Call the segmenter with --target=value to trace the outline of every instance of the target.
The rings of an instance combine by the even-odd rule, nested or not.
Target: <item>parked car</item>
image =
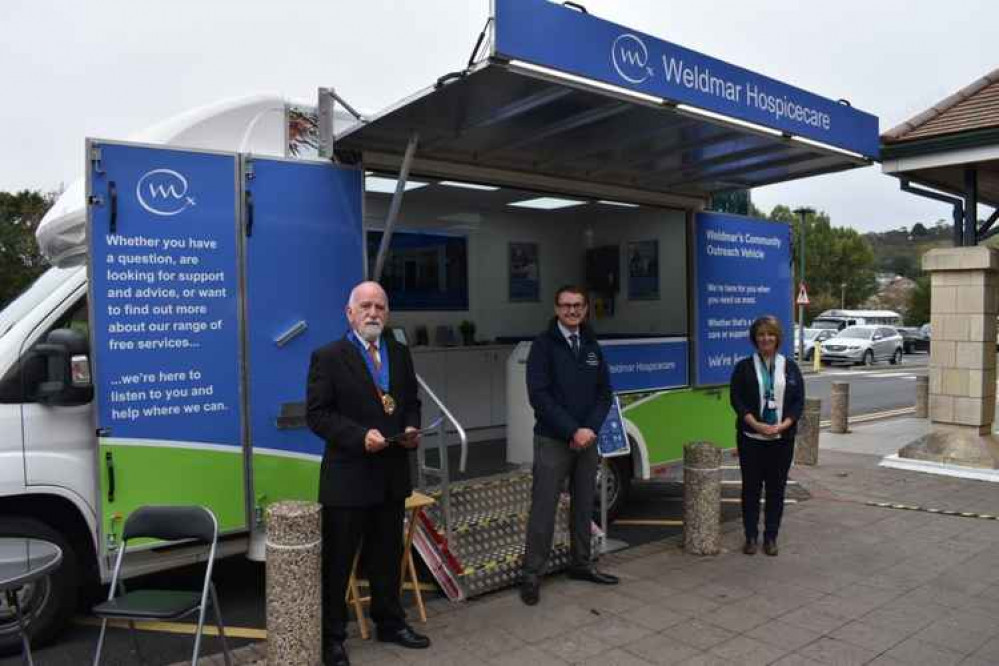
[[[903,340],[903,349],[904,353],[909,354],[919,351],[929,352],[930,340],[928,335],[924,333],[921,327],[897,327],[897,329],[902,336]]]
[[[837,334],[835,330],[823,328],[805,328],[804,331],[805,336],[804,341],[804,361],[811,361],[814,356],[815,345],[823,342]],[[794,350],[795,355],[798,355],[799,341],[798,329],[795,329]]]
[[[822,361],[830,363],[849,363],[869,365],[881,360],[887,360],[896,365],[902,363],[903,351],[903,338],[895,328],[884,326],[852,326],[846,328],[822,344]]]

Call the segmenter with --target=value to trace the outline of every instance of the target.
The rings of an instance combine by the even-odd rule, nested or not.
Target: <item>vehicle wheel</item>
[[[607,491],[608,515],[608,521],[613,522],[621,512],[627,500],[630,489],[632,473],[632,461],[630,456],[620,456],[608,459],[607,467],[609,471]],[[597,489],[595,498],[594,515],[595,522],[600,523],[600,488],[603,465],[598,468],[596,481]]]
[[[868,349],[864,354],[862,363],[866,366],[873,366],[874,362],[874,355],[873,350]]]
[[[32,647],[41,646],[52,641],[61,631],[70,618],[76,606],[78,585],[78,564],[76,554],[72,546],[63,536],[41,521],[25,517],[0,517],[0,536],[22,536],[42,539],[58,545],[63,551],[62,565],[52,573],[18,591],[18,600]],[[7,602],[6,595],[0,595],[0,655],[20,654],[21,642],[14,610]]]
[[[912,354],[914,350],[912,344],[908,343],[904,343],[903,348],[903,352],[906,354]]]
[[[814,354],[814,349],[807,351],[804,358],[806,362],[810,362],[813,360]]]
[[[891,361],[890,361],[892,365],[898,365],[902,364],[903,360],[903,353],[902,349],[896,349],[896,350],[892,357]]]

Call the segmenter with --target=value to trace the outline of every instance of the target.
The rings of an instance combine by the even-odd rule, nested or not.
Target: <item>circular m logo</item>
[[[194,198],[188,196],[188,180],[180,173],[170,169],[154,169],[144,174],[139,180],[136,187],[136,197],[142,208],[153,214],[161,216],[170,216],[177,215],[195,204]]]
[[[642,84],[653,75],[653,69],[649,65],[649,52],[643,41],[634,34],[626,33],[617,37],[612,44],[611,53],[613,66],[620,77],[631,84]]]

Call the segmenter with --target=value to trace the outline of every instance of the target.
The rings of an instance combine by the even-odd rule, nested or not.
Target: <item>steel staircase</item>
[[[522,561],[530,501],[532,477],[529,471],[520,471],[458,482],[451,482],[447,459],[448,440],[456,440],[461,447],[460,470],[464,471],[467,454],[467,438],[463,428],[422,379],[418,378],[426,404],[431,402],[439,412],[437,432],[425,434],[424,443],[433,442],[439,453],[439,466],[433,467],[426,463],[426,444],[418,450],[418,485],[423,492],[435,498],[438,503],[421,513],[413,543],[428,568],[448,597],[454,601],[463,600],[518,583]],[[549,572],[567,567],[569,552],[569,499],[564,494],[559,502]]]

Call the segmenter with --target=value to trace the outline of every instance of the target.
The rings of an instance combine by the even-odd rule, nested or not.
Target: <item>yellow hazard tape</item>
[[[881,508],[922,512],[944,515],[989,520],[999,520],[999,516],[990,514],[982,513],[924,507],[916,505],[908,505],[896,503],[868,501],[865,505]]]
[[[185,623],[153,621],[135,621],[135,628],[143,631],[187,635],[193,635],[196,631],[197,625]],[[268,632],[264,629],[241,627],[233,627],[225,626],[226,637],[265,640]],[[74,623],[79,625],[100,627],[102,622],[99,618],[91,617],[78,617],[74,619]],[[203,629],[203,635],[218,636],[218,627],[206,623]],[[109,620],[110,627],[127,629],[129,625],[126,620]]]
[[[517,553],[513,553],[504,557],[482,563],[477,566],[466,566],[459,575],[466,576],[472,575],[478,572],[491,572],[503,566],[518,563],[521,559],[522,555]]]

